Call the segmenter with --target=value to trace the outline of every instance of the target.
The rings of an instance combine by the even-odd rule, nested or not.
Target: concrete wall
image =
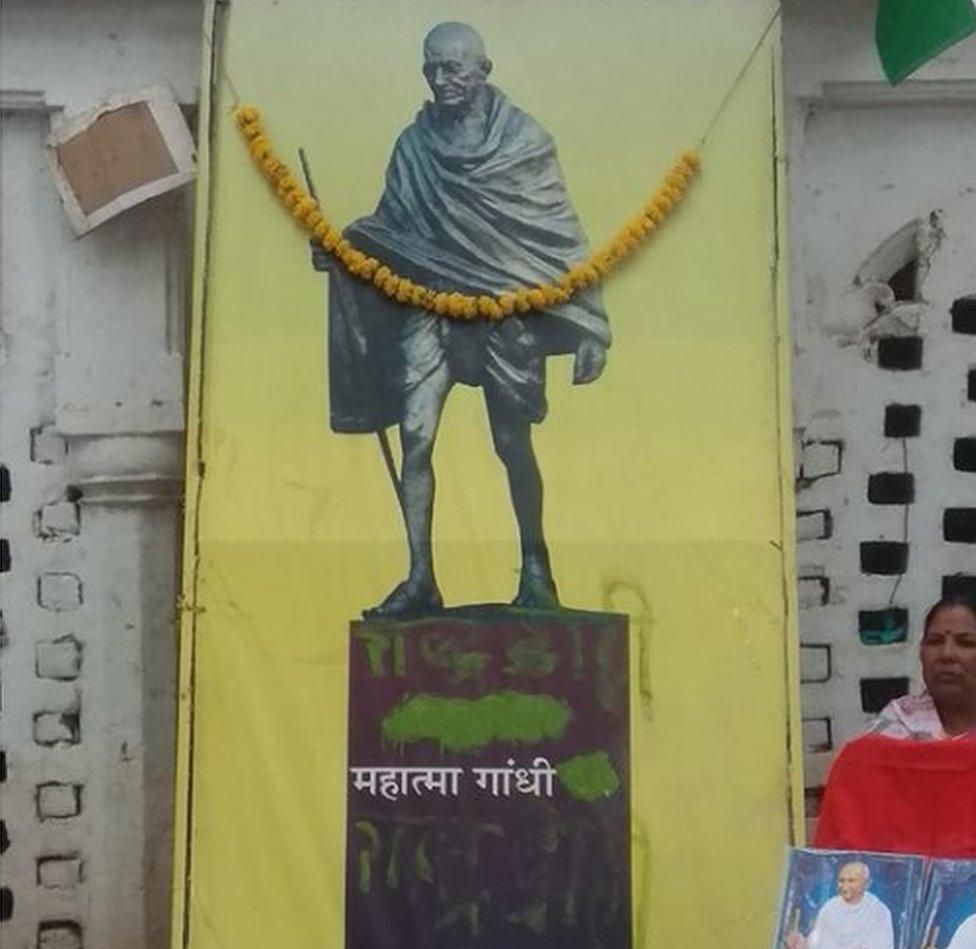
[[[78,240],[71,235],[46,164],[44,139],[59,122],[110,95],[166,80],[184,104],[196,103],[202,13],[197,2],[6,2],[2,12],[2,336],[3,592],[2,750],[4,947],[137,949],[167,945],[174,726],[175,614],[183,417],[183,346],[189,249],[190,195],[173,193],[124,214]]]
[[[861,731],[889,697],[921,687],[915,656],[926,608],[948,588],[976,584],[976,475],[966,461],[967,441],[976,435],[976,340],[971,296],[976,293],[976,171],[972,146],[976,115],[976,37],[949,50],[899,88],[884,83],[872,35],[876,0],[791,0],[784,9],[784,48],[789,166],[789,219],[803,688],[809,814],[813,815],[829,761],[840,744]]]

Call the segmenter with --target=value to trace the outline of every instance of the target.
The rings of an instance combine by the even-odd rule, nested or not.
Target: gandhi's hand
[[[606,363],[606,346],[598,340],[587,338],[580,343],[576,351],[573,374],[573,384],[585,384],[595,381],[602,373]]]
[[[311,249],[311,260],[313,268],[319,272],[326,272],[330,270],[331,255],[317,240],[313,239],[309,241]]]

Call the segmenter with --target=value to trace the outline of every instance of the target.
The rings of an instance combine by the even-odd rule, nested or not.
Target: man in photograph
[[[844,864],[840,869],[837,879],[838,894],[827,901],[819,910],[812,929],[807,937],[798,932],[789,934],[785,941],[785,949],[894,949],[894,936],[891,914],[885,903],[867,891],[870,884],[870,870],[865,863],[857,861]]]

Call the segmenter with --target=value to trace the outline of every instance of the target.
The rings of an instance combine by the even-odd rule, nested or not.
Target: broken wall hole
[[[858,269],[853,281],[855,286],[882,283],[889,287],[895,302],[918,302],[921,297],[921,286],[927,276],[931,263],[931,256],[941,242],[941,215],[936,209],[924,218],[914,218],[903,225],[877,246]]]
[[[9,540],[5,538],[0,539],[0,573],[5,573],[10,571],[11,567],[11,550]]]
[[[976,401],[976,368],[972,368],[968,370],[967,379],[967,399],[970,401]]]
[[[883,369],[894,371],[910,371],[920,369],[922,365],[923,355],[923,339],[917,336],[907,337],[890,336],[878,339],[877,358],[878,366]]]
[[[903,505],[912,504],[915,499],[915,482],[913,474],[906,472],[881,472],[869,476],[867,496],[870,503],[878,505]]]
[[[922,409],[920,405],[908,404],[891,404],[885,407],[884,426],[884,436],[894,438],[905,438],[916,437],[920,434]]]
[[[871,714],[878,714],[893,700],[908,694],[909,690],[909,677],[885,677],[883,678],[867,678],[860,681],[860,688],[861,706],[864,712]]]
[[[74,745],[80,743],[80,713],[75,711],[44,711],[33,714],[33,732],[35,744],[45,746],[51,746]]]
[[[953,465],[956,470],[967,472],[976,472],[976,437],[964,437],[955,439],[953,450]]]
[[[878,541],[860,543],[860,567],[862,573],[887,576],[905,574],[908,562],[909,544],[902,542]]]
[[[12,490],[10,473],[7,465],[0,465],[0,502],[5,502],[10,500]]]
[[[943,518],[943,538],[948,542],[976,544],[976,507],[946,508]]]
[[[976,295],[969,295],[955,300],[951,307],[951,323],[953,332],[969,335],[976,335]]]
[[[866,645],[888,645],[906,641],[909,627],[909,611],[898,606],[874,610],[859,610],[858,615],[858,632],[860,641]]]
[[[919,261],[916,255],[891,275],[887,281],[894,294],[895,302],[914,302],[919,300]]]
[[[948,576],[943,576],[942,581],[942,597],[945,598],[962,595],[972,598],[976,598],[976,575],[968,575],[960,573]]]

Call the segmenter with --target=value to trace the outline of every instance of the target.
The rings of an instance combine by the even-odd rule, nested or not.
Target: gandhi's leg
[[[409,554],[409,576],[394,589],[380,605],[364,613],[368,616],[400,616],[413,615],[442,607],[442,599],[434,577],[431,541],[433,504],[435,482],[432,461],[433,448],[445,399],[451,386],[449,371],[445,362],[410,390],[405,396],[400,435],[403,458],[401,476],[403,507]]]
[[[520,607],[549,608],[558,606],[558,596],[551,571],[549,555],[543,532],[542,514],[543,508],[543,485],[531,438],[531,424],[508,411],[490,396],[487,401],[490,424],[495,450],[506,469],[513,506],[519,530],[522,563],[519,590],[513,603]]]

